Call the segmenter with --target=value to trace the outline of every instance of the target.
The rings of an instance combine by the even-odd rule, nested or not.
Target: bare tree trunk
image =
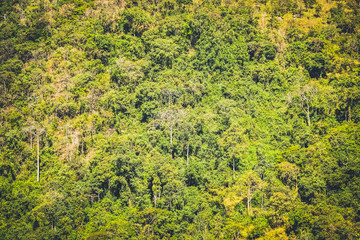
[[[170,149],[171,153],[172,159],[174,159],[174,155],[173,144],[173,135],[172,137],[173,133],[173,128],[174,127],[170,126],[170,145],[171,151]]]
[[[189,142],[187,142],[187,167],[189,164]]]
[[[37,180],[39,183],[39,174],[40,170],[39,155],[39,139],[40,137],[38,132],[36,138],[37,136]]]

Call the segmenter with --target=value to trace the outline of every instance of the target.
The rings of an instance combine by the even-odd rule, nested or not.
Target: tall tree
[[[180,109],[181,110],[175,109],[167,109],[163,111],[161,111],[158,115],[158,119],[159,119],[161,124],[166,126],[167,127],[169,131],[170,141],[170,145],[173,146],[173,131],[177,123],[178,123],[182,120],[186,113],[184,110]]]
[[[246,193],[247,202],[247,206],[248,214],[251,214],[252,212],[251,205],[251,201],[256,191],[262,188],[264,183],[263,182],[255,171],[250,170],[250,171],[245,172],[243,176],[240,179],[240,183],[243,187]]]
[[[30,133],[30,143],[32,148],[32,135],[34,135],[36,139],[36,143],[37,145],[36,149],[37,157],[37,179],[38,183],[40,180],[40,138],[41,134],[45,132],[45,128],[42,127],[39,123],[32,120],[30,120],[24,130],[25,131]]]
[[[296,92],[288,94],[287,99],[289,103],[293,103],[300,107],[301,110],[305,113],[307,121],[307,125],[311,127],[311,116],[310,116],[315,100],[319,94],[318,87],[315,83],[309,83],[304,86],[299,88]]]

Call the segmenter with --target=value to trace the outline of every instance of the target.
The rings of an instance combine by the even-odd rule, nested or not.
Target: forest
[[[360,239],[360,0],[0,0],[0,239],[182,239],[315,240]]]

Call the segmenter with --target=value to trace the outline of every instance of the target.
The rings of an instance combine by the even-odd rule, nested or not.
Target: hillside
[[[1,0],[0,8],[0,239],[298,239],[359,239],[360,233],[360,1],[304,0],[90,0]]]

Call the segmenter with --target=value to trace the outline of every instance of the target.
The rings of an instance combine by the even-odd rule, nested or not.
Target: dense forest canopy
[[[1,0],[0,8],[0,239],[298,239],[360,239],[360,9],[358,0],[77,0]]]

